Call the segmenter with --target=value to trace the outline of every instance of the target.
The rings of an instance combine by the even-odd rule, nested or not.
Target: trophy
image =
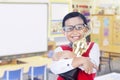
[[[72,48],[73,46],[73,51],[77,56],[78,57],[82,56],[83,53],[86,52],[87,48],[88,49],[87,41],[86,43],[86,37],[92,32],[89,30],[87,30],[84,34],[83,38],[74,42]]]

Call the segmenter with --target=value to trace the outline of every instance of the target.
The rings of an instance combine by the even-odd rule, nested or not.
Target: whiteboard
[[[39,3],[26,3],[22,4],[24,3],[17,4],[19,3],[4,3],[0,4],[0,56],[13,55],[28,53],[39,52],[47,51],[47,35],[48,17],[48,4],[44,3],[43,4]]]

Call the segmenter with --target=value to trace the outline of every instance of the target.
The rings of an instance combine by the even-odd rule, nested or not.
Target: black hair
[[[82,14],[78,12],[71,12],[67,14],[63,19],[62,23],[62,27],[66,26],[65,25],[65,21],[71,18],[75,17],[79,17],[83,20],[84,24],[88,25],[87,24],[87,21],[86,17]]]

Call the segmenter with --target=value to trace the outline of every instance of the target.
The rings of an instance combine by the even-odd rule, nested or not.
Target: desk
[[[52,61],[52,59],[50,58],[39,56],[33,56],[35,57],[31,57],[18,59],[19,61],[26,62],[26,67],[23,68],[25,68],[25,72],[27,72],[29,68],[27,67],[33,66],[37,66],[47,64],[48,69]]]
[[[41,56],[34,56],[32,57],[23,58],[17,59],[17,60],[25,62],[28,64],[32,64],[30,65],[35,64],[37,64],[35,65],[40,64],[50,64],[52,62],[51,58],[49,58]]]
[[[111,53],[115,54],[113,53],[120,54],[120,48],[114,46],[110,46],[110,47],[105,48],[107,47],[101,47],[100,50],[104,52]]]
[[[9,70],[16,69],[22,67],[23,67],[24,71],[24,73],[28,72],[30,66],[37,66],[47,64],[48,68],[49,67],[52,61],[50,58],[39,56],[35,56],[33,57],[21,58],[17,60],[21,61],[26,63],[24,64],[18,64],[8,65],[4,65],[0,66],[0,77],[2,77],[5,70]]]
[[[116,73],[115,72],[111,73],[101,76],[96,77],[94,80],[120,80],[120,73]]]

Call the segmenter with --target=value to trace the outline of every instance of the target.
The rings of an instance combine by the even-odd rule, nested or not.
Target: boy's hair
[[[71,12],[67,14],[63,19],[62,23],[62,27],[66,26],[65,25],[65,21],[71,18],[75,17],[79,17],[83,20],[84,24],[88,25],[87,24],[87,21],[86,17],[82,14],[78,12]]]

